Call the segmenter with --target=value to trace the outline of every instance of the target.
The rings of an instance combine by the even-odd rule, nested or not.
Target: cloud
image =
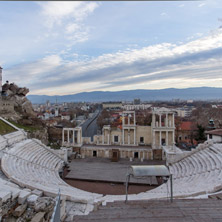
[[[197,6],[200,7],[202,7],[206,5],[206,3],[201,3]]]
[[[167,16],[167,13],[163,12],[159,15],[163,16]]]
[[[83,42],[88,40],[90,28],[83,23],[89,15],[100,5],[96,2],[66,1],[58,1],[60,2],[53,1],[49,2],[40,2],[36,3],[40,6],[40,14],[43,19],[43,24],[48,28],[48,32],[44,35],[48,38],[62,38],[69,41],[68,45],[70,46],[75,44],[78,42]]]
[[[98,7],[98,3],[94,2],[86,3],[88,2],[82,2],[74,1],[76,2],[69,1],[65,1],[59,2],[53,1],[55,2],[38,2],[42,10],[41,9],[41,13],[46,19],[45,23],[48,27],[52,27],[55,25],[62,25],[65,19],[66,20],[71,18],[75,20],[74,21],[78,22],[83,20],[84,19]]]
[[[98,89],[105,90],[119,90],[123,88],[133,88],[137,87],[150,88],[155,87],[159,88],[176,87],[175,83],[181,87],[189,85],[192,86],[202,86],[203,84],[215,86],[221,85],[221,81],[222,61],[221,57],[222,51],[222,32],[218,29],[207,36],[183,43],[178,44],[166,43],[148,46],[140,49],[130,49],[110,54],[104,54],[94,58],[84,61],[79,60],[67,61],[56,55],[48,56],[38,61],[27,64],[23,64],[5,71],[5,75],[16,78],[15,73],[20,75],[17,79],[20,84],[31,88],[31,94],[59,94],[76,93],[82,91],[90,91]]]

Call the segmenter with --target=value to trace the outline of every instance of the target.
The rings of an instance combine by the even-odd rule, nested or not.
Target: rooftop
[[[215,135],[222,136],[222,129],[217,129],[213,130],[204,132],[207,134],[210,134]]]

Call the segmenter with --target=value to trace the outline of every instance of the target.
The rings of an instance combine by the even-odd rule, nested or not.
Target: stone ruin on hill
[[[19,87],[15,84],[14,83],[10,83],[7,81],[2,87],[2,93],[0,101],[0,113],[1,115],[9,118],[9,114],[12,119],[16,120],[20,119],[25,116],[35,117],[36,115],[33,110],[31,102],[26,98],[26,96],[29,91],[29,89],[25,87]]]

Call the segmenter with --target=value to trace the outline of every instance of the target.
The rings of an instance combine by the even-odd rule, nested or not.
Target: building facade
[[[71,147],[81,147],[80,151],[83,158],[84,157],[101,157],[115,159],[122,158],[139,159],[142,161],[145,159],[162,159],[162,147],[174,147],[175,143],[175,135],[174,112],[164,108],[155,109],[155,107],[152,112],[152,122],[151,126],[144,126],[136,125],[136,118],[135,111],[122,111],[122,123],[121,127],[112,127],[109,125],[105,125],[102,130],[102,135],[95,135],[92,142],[89,137],[82,137],[82,132],[81,127],[73,128],[63,128],[63,146]]]

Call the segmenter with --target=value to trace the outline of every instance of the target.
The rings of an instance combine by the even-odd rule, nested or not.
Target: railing
[[[56,202],[53,212],[52,217],[50,222],[60,222],[60,191],[59,189],[58,194],[56,198]]]

